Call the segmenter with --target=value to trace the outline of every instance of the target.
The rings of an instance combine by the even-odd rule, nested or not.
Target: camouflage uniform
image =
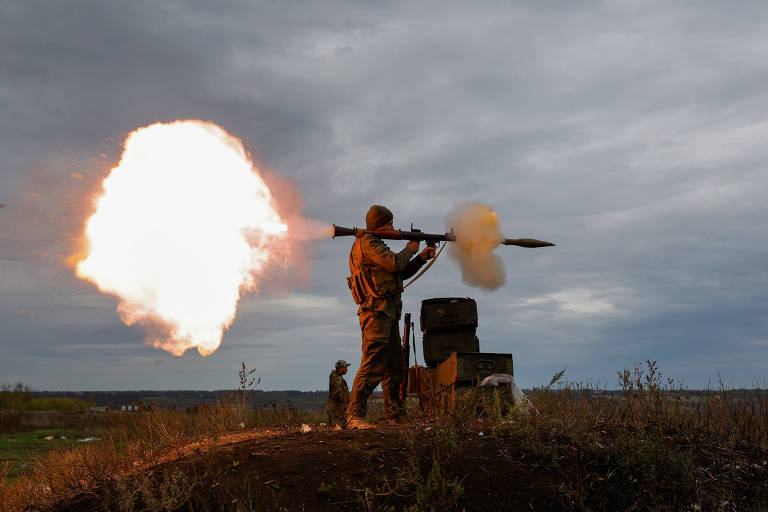
[[[344,378],[334,370],[330,373],[329,380],[329,391],[327,403],[327,409],[329,424],[332,425],[337,424],[343,426],[346,421],[346,411],[349,400],[349,391],[348,386]]]
[[[426,262],[421,256],[413,258],[414,254],[408,247],[395,254],[380,240],[371,235],[365,235],[354,242],[350,255],[350,268],[352,273],[362,272],[365,280],[376,295],[391,295],[379,298],[367,293],[358,310],[359,320],[362,332],[362,354],[361,363],[354,379],[347,413],[348,417],[365,418],[367,410],[367,399],[380,382],[382,386],[386,413],[389,418],[398,417],[403,411],[403,404],[398,393],[405,374],[401,345],[399,323],[402,307],[401,295],[403,280],[413,276]]]

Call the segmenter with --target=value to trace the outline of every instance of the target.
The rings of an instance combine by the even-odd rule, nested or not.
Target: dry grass
[[[97,488],[111,489],[109,510],[119,505],[119,510],[134,510],[128,504],[140,500],[146,510],[173,510],[176,498],[188,497],[196,482],[177,475],[178,471],[164,472],[150,482],[145,470],[161,462],[167,462],[188,454],[190,446],[197,451],[214,449],[219,444],[246,439],[245,433],[259,427],[294,425],[304,423],[316,424],[325,420],[325,413],[300,411],[288,404],[253,410],[243,411],[229,399],[223,399],[213,406],[204,405],[191,414],[171,409],[151,409],[136,413],[110,413],[102,416],[101,425],[93,427],[92,434],[102,440],[68,449],[53,450],[37,460],[31,470],[11,481],[0,470],[0,510],[49,509],[66,500],[91,493]]]
[[[436,443],[429,456],[411,460],[397,480],[390,480],[386,489],[360,489],[361,509],[371,509],[376,493],[406,493],[413,497],[416,508],[441,510],[445,503],[454,504],[462,492],[461,479],[444,472],[465,435],[480,427],[490,435],[512,440],[520,451],[509,454],[510,464],[530,464],[535,470],[557,475],[562,508],[578,510],[767,510],[768,496],[768,392],[762,389],[692,392],[662,377],[653,361],[619,372],[620,392],[595,391],[590,385],[558,382],[532,391],[529,405],[512,407],[502,394],[470,392],[447,413],[435,417]],[[103,441],[53,452],[38,460],[30,472],[8,481],[0,466],[0,510],[51,509],[65,501],[94,495],[97,488],[105,510],[174,510],[188,501],[203,480],[208,481],[228,468],[217,467],[213,455],[204,475],[156,464],[195,453],[215,453],[217,441],[239,440],[249,428],[285,425],[316,424],[325,421],[325,414],[300,412],[288,404],[246,411],[236,405],[239,397],[235,396],[211,406],[202,406],[191,415],[175,410],[153,409],[136,414],[112,413],[96,433]],[[220,491],[245,511],[261,509],[260,498],[244,479],[241,487]]]
[[[491,420],[494,435],[513,436],[521,440],[525,449],[540,457],[548,465],[562,474],[561,489],[565,506],[578,510],[628,509],[675,510],[768,510],[768,393],[761,389],[727,391],[721,384],[719,389],[700,392],[690,392],[671,380],[663,378],[654,361],[618,372],[621,390],[617,392],[594,391],[590,385],[563,383],[553,389],[536,389],[529,395],[531,406],[504,411],[498,398],[486,397],[482,413]],[[623,502],[616,502],[617,496],[623,496]]]

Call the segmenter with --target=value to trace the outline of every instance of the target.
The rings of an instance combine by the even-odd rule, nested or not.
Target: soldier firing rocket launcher
[[[440,234],[425,233],[418,229],[414,229],[412,224],[410,231],[396,230],[370,230],[359,228],[349,228],[338,226],[333,223],[333,238],[340,236],[350,236],[361,237],[365,235],[371,235],[379,239],[400,240],[426,242],[427,245],[433,247],[439,242],[448,241],[453,242],[457,241],[454,232]],[[548,242],[529,238],[507,239],[501,241],[499,245],[512,245],[529,248],[535,248],[551,246],[555,246],[555,244]]]

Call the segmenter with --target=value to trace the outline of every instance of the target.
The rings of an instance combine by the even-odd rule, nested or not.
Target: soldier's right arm
[[[408,265],[414,254],[411,250],[406,247],[397,254],[392,251],[380,240],[371,236],[367,236],[360,239],[361,248],[367,260],[375,263],[383,268],[387,271],[393,273],[403,271]]]

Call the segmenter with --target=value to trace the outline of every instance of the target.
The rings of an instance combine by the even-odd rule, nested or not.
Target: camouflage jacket
[[[363,272],[365,281],[373,288],[373,292],[378,295],[383,295],[395,292],[401,288],[404,280],[414,275],[424,265],[425,260],[419,256],[414,257],[414,253],[407,248],[395,254],[383,241],[371,235],[365,235],[355,240],[350,253],[350,269],[353,274],[359,271]],[[379,311],[398,321],[401,315],[402,303],[400,293],[395,293],[389,297],[377,298],[368,294],[358,310],[358,315],[364,311]]]
[[[328,406],[333,408],[333,406],[346,408],[349,400],[349,393],[348,386],[343,377],[334,370],[329,374],[329,383]]]

